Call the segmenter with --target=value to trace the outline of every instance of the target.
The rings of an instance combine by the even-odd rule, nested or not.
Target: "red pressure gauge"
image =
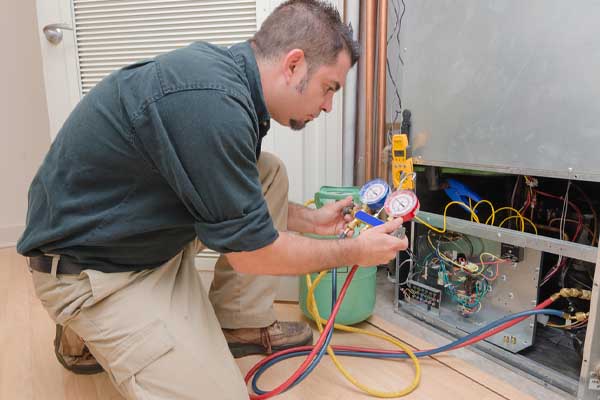
[[[388,196],[385,203],[384,208],[388,216],[395,218],[402,217],[404,222],[410,221],[419,210],[420,204],[416,194],[410,190],[397,190]]]

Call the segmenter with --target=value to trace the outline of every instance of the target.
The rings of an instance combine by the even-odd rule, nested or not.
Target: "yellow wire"
[[[473,219],[476,223],[480,223],[479,219],[472,209],[469,206],[462,202],[456,201],[452,201],[445,206],[443,216],[443,227],[441,230],[431,225],[423,220],[417,216],[414,217],[415,220],[432,230],[438,233],[446,233],[446,227],[447,211],[450,206],[456,204],[466,208],[470,211]]]
[[[493,205],[490,201],[483,199],[476,203],[475,206],[474,205],[472,209],[474,213],[475,211],[480,204],[484,203],[489,205],[491,209],[492,213],[491,214],[492,220],[491,225],[493,225],[495,216],[495,209]]]
[[[405,396],[414,391],[419,386],[421,375],[421,370],[419,361],[410,348],[401,342],[391,337],[373,332],[340,324],[334,324],[334,328],[348,332],[358,333],[380,338],[389,342],[397,346],[405,352],[412,359],[415,370],[415,375],[411,384],[406,388],[397,392],[385,392],[373,389],[361,383],[348,372],[338,360],[331,346],[327,346],[327,351],[336,367],[348,381],[368,394],[381,398],[393,398]],[[306,274],[306,281],[308,289],[307,302],[307,306],[317,325],[319,332],[323,332],[323,325],[327,321],[320,316],[314,295],[314,290],[327,271],[322,271],[312,284],[310,275]]]
[[[527,222],[533,227],[535,234],[538,234],[538,231],[536,226],[531,220],[526,217],[519,215],[513,215],[515,216],[510,216],[504,219],[498,226],[501,227],[503,226],[505,222],[511,219],[517,218],[521,218],[523,220]],[[524,229],[521,230],[524,231]]]
[[[521,224],[521,231],[524,231],[524,218],[519,211],[511,207],[502,207],[497,210],[486,220],[485,224],[488,224],[491,219],[492,221],[492,226],[493,224],[493,220],[496,214],[501,211],[506,210],[512,211],[516,213],[518,218],[520,218]]]

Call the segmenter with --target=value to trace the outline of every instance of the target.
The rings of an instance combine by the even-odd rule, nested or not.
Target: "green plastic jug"
[[[370,267],[359,267],[348,289],[336,318],[336,323],[351,325],[364,321],[372,314],[375,304],[376,282],[376,268]],[[341,187],[323,186],[315,195],[315,204],[318,209],[329,202],[340,200],[352,195],[355,202],[359,203],[359,187]],[[331,289],[332,275],[330,271],[321,281],[314,292],[316,303],[320,314],[325,320],[329,317],[331,309]],[[299,279],[300,307],[302,311],[308,318],[313,319],[306,306],[306,302],[308,291],[304,274]],[[337,287],[338,295],[350,271],[351,266],[337,268]],[[308,235],[312,237],[325,240],[336,239],[336,236],[326,236]],[[314,282],[319,273],[312,273],[310,279]]]

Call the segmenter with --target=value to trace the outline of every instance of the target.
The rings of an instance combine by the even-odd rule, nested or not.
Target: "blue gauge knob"
[[[380,179],[375,179],[366,183],[360,190],[359,195],[362,203],[367,205],[370,209],[374,211],[378,211],[384,206],[386,199],[390,192],[389,186],[384,180]]]

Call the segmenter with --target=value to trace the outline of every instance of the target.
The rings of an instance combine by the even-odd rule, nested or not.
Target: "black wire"
[[[387,40],[388,45],[395,34],[398,47],[398,57],[401,65],[404,66],[404,62],[401,56],[400,40],[400,36],[402,21],[403,17],[405,13],[406,7],[404,0],[401,0],[403,7],[402,13],[399,16],[398,10],[396,6],[396,2],[392,0],[392,3],[396,19],[396,24],[395,22],[394,28]],[[399,89],[397,84],[391,72],[391,69],[389,59],[386,54],[386,63],[388,75],[394,87],[395,95],[398,101],[398,109],[394,113],[393,124],[395,124],[398,119],[398,116],[401,115],[402,109],[402,104],[401,97],[399,93]],[[388,140],[390,139],[388,135]]]

